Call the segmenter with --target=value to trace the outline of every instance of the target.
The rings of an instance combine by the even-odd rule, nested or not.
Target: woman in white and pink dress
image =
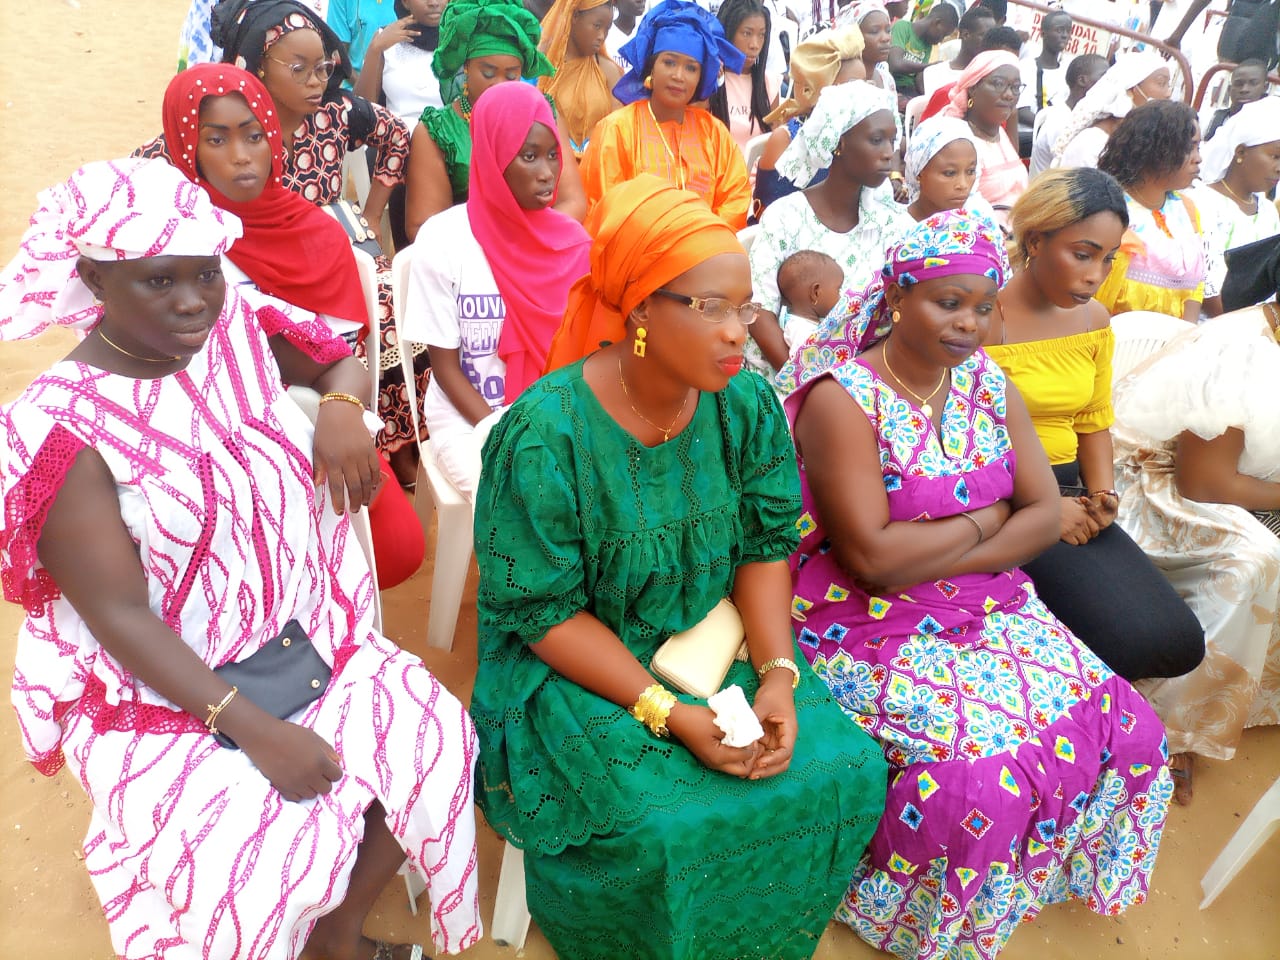
[[[357,393],[366,376],[321,322],[268,307],[255,311],[223,280],[218,259],[240,234],[240,222],[163,160],[93,163],[43,195],[16,258],[0,274],[0,339],[19,339],[59,324],[86,332],[80,343],[1,412],[0,494],[4,504],[0,565],[6,599],[24,606],[12,692],[27,758],[47,776],[66,764],[94,804],[83,852],[118,954],[125,958],[295,958],[307,947],[327,957],[422,957],[421,946],[374,944],[360,935],[364,915],[406,856],[429,882],[432,937],[439,951],[458,952],[480,937],[472,799],[475,734],[464,708],[420,663],[374,630],[372,578],[346,518],[325,502],[367,504],[377,475]],[[333,673],[319,698],[283,721],[239,693],[211,668],[250,657],[295,620]],[[281,375],[329,394],[313,428],[282,386]],[[220,730],[240,746],[229,749],[213,737]]]

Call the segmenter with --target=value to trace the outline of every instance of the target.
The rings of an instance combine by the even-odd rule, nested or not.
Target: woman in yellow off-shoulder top
[[[1111,364],[1115,344],[1106,308],[1092,298],[1109,272],[1129,219],[1123,192],[1113,178],[1089,167],[1050,171],[1036,180],[1015,206],[1011,217],[1021,269],[999,294],[986,348],[1024,397],[1063,494],[1061,540],[1024,568],[1049,608],[1115,671],[1130,680],[1181,675],[1195,667],[1203,656],[1203,631],[1192,613],[1150,561],[1114,521],[1120,505],[1115,491],[1111,437]]]

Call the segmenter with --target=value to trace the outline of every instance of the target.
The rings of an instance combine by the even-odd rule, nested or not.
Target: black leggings
[[[1179,676],[1197,667],[1205,653],[1203,629],[1194,614],[1150,560],[1116,522],[1087,543],[1079,546],[1058,541],[1033,561],[1022,565],[1045,604],[1076,636],[1120,676],[1130,680]],[[1067,488],[1079,483],[1078,463],[1073,462],[1052,467],[1059,484]]]

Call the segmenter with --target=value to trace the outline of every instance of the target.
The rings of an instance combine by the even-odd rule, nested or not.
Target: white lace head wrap
[[[844,134],[861,121],[881,110],[888,110],[894,117],[896,142],[899,132],[895,98],[893,94],[865,81],[854,80],[846,83],[827,87],[822,90],[815,107],[775,165],[778,173],[800,187],[806,186],[819,171],[830,166],[834,152]]]
[[[241,234],[241,223],[235,216],[215,207],[205,191],[164,160],[123,159],[86,164],[65,181],[38,194],[38,208],[21,240],[18,254],[0,271],[0,341],[31,337],[56,324],[85,330],[98,322],[102,310],[75,270],[79,256],[102,261],[139,259],[156,256],[214,256],[223,254]]]

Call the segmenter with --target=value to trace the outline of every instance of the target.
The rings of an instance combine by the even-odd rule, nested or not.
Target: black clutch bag
[[[279,634],[248,658],[216,668],[213,672],[239,690],[237,696],[244,696],[262,709],[279,719],[285,719],[321,697],[328,685],[332,670],[315,649],[310,639],[297,620],[290,620]],[[223,746],[238,750],[238,745],[221,731],[214,738]]]

